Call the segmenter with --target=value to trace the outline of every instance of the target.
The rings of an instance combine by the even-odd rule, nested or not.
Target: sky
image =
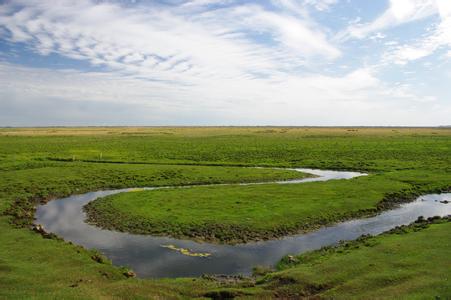
[[[161,125],[232,125],[325,126],[429,126],[451,125],[451,0],[273,0],[253,1],[231,0],[168,0],[152,1],[128,0],[106,1],[80,0],[24,0],[0,1],[0,126]]]

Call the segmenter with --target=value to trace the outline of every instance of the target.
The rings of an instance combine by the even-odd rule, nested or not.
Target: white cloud
[[[330,59],[334,59],[340,56],[341,52],[334,46],[329,43],[325,34],[319,28],[321,27],[317,24],[313,24],[307,20],[300,20],[297,16],[282,15],[271,12],[265,11],[257,7],[243,7],[232,14],[229,19],[247,20],[243,22],[236,23],[236,29],[252,30],[252,28],[257,28],[261,32],[270,33],[276,42],[280,44],[288,55],[302,57],[321,56]]]
[[[183,6],[181,7],[188,8],[193,8],[202,7],[215,4],[216,5],[221,5],[231,3],[235,0],[189,0],[191,1],[187,1],[181,5]]]
[[[451,15],[451,2],[447,0],[435,0],[437,1],[437,5],[440,15],[443,18],[441,19],[449,18]]]
[[[95,5],[89,0],[72,1],[68,0],[55,3],[33,0],[18,0],[13,3],[5,4],[0,12],[0,25],[9,31],[13,42],[26,42],[40,54],[44,55],[54,52],[71,58],[86,60],[95,65],[101,65],[126,74],[153,79],[177,81],[192,84],[204,78],[245,78],[258,73],[268,77],[286,71],[285,67],[294,68],[301,66],[312,56],[335,60],[341,52],[327,40],[327,36],[320,29],[314,28],[305,20],[268,11],[258,5],[241,5],[225,10],[202,11],[185,15],[183,8],[147,7],[130,8],[107,2]],[[273,43],[261,43],[254,37],[264,33],[271,37]],[[191,1],[183,5],[205,5],[214,1]]]
[[[437,7],[436,0],[390,0],[389,5],[385,12],[373,21],[369,23],[364,23],[354,24],[349,27],[343,35],[346,37],[362,38],[366,37],[370,34],[378,31],[382,31],[386,29],[406,23],[416,21],[433,15],[437,13]]]
[[[306,12],[306,8],[313,8],[319,11],[327,11],[333,6],[338,3],[338,0],[271,0],[275,5],[283,7],[288,10],[292,10],[290,11],[304,16]]]
[[[12,104],[7,101],[0,102],[0,125],[11,125],[10,115],[15,115],[14,125],[58,125],[140,124],[155,125],[168,124],[183,125],[204,124],[217,125],[224,124],[247,125],[269,124],[282,125],[356,125],[360,124],[373,125],[432,125],[436,122],[445,122],[450,108],[443,105],[433,109],[430,103],[425,103],[433,99],[415,95],[410,86],[392,86],[377,79],[371,69],[358,69],[341,76],[308,75],[300,76],[285,75],[275,79],[261,79],[257,80],[248,78],[220,81],[208,78],[200,85],[184,86],[141,79],[129,79],[109,73],[88,73],[72,70],[59,70],[35,69],[0,63],[0,99],[14,99]],[[428,123],[421,123],[419,117],[429,112]],[[47,112],[54,111],[65,117],[47,117]],[[65,102],[72,113],[61,108]]]
[[[338,0],[304,0],[304,3],[310,5],[311,5],[320,11],[324,11],[330,9],[330,7],[338,3]]]
[[[411,43],[397,46],[386,51],[384,58],[386,62],[390,63],[392,62],[403,65],[408,63],[408,62],[417,60],[431,55],[440,49],[445,48],[451,49],[451,1],[447,0],[436,0],[436,7],[441,19],[439,23],[431,30],[430,30],[426,36],[418,39]]]
[[[372,68],[342,61],[350,71],[340,75],[324,75],[323,69],[345,54],[329,38],[329,31],[309,16],[312,9],[329,10],[336,1],[312,1],[274,0],[277,9],[270,10],[263,5],[247,3],[227,6],[233,1],[195,0],[172,6],[122,6],[114,2],[100,2],[96,4],[87,0],[50,2],[34,0],[17,0],[0,6],[0,34],[14,42],[24,42],[28,48],[42,55],[54,53],[102,67],[103,72],[39,69],[21,67],[0,62],[0,113],[0,124],[10,124],[11,109],[24,119],[22,123],[48,120],[47,116],[29,117],[35,111],[44,114],[57,105],[68,121],[95,124],[206,124],[345,125],[433,125],[426,122],[445,122],[450,108],[427,95],[418,95],[413,86],[389,84],[380,79]],[[435,50],[406,50],[408,45],[385,44],[395,50],[406,46],[402,55],[392,56],[398,62],[415,59]],[[63,103],[80,112],[71,117],[70,113],[64,114]],[[367,32],[375,38],[383,38],[382,29]],[[104,107],[108,114],[96,118],[96,111]],[[425,111],[431,115],[423,124],[418,122]],[[398,20],[407,20],[406,15],[399,15]],[[61,124],[66,122],[64,118],[54,122]],[[313,65],[319,66],[320,72],[315,72]],[[29,111],[29,115],[23,116],[22,111]],[[409,16],[420,17],[410,11]],[[447,16],[446,8],[441,15]],[[394,16],[399,8],[394,8]]]

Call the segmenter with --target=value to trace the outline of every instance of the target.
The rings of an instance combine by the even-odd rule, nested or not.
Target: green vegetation
[[[437,169],[450,168],[450,140],[451,132],[450,128],[414,129],[401,129],[391,128],[379,129],[347,128],[270,128],[262,127],[240,128],[162,128],[126,129],[122,128],[62,129],[31,129],[16,130],[6,129],[0,130],[0,159],[7,161],[21,161],[33,159],[49,159],[130,162],[185,164],[239,165],[296,166],[330,169],[339,169],[377,171],[388,171],[408,169]]]
[[[32,219],[32,211],[36,202],[44,202],[52,198],[66,196],[72,194],[107,188],[116,188],[154,186],[181,185],[209,184],[225,182],[231,183],[242,182],[253,182],[294,179],[306,176],[299,172],[287,170],[277,170],[258,168],[219,167],[199,166],[148,165],[136,164],[92,164],[81,162],[57,162],[29,164],[25,170],[21,164],[17,170],[6,170],[2,176],[2,188],[0,192],[1,199],[10,200],[15,200],[14,205],[6,201],[0,201],[0,209],[6,207],[7,214],[15,216],[14,223],[20,223],[29,224]]]
[[[449,274],[450,223],[433,224],[421,230],[407,230],[408,234],[388,234],[362,241],[360,246],[327,250],[306,255],[306,262],[287,266],[256,279],[218,280],[213,278],[142,280],[124,277],[125,270],[112,266],[96,254],[50,236],[45,238],[29,229],[35,203],[60,196],[107,188],[174,185],[283,179],[295,178],[300,173],[250,168],[236,168],[232,166],[256,166],[306,167],[368,171],[370,176],[353,180],[281,186],[267,185],[235,187],[196,188],[129,194],[136,201],[143,201],[149,195],[161,205],[157,215],[148,214],[148,205],[141,209],[124,206],[120,195],[96,204],[105,206],[105,211],[124,212],[119,219],[125,230],[133,230],[134,226],[126,222],[128,214],[141,215],[157,226],[170,208],[177,218],[171,219],[170,228],[180,227],[179,233],[172,229],[161,233],[201,236],[212,216],[231,228],[212,238],[231,241],[269,237],[305,229],[353,216],[372,213],[425,192],[450,190],[451,176],[451,129],[419,129],[307,128],[262,128],[166,128],[0,129],[0,298],[137,298],[162,297],[187,298],[204,296],[235,295],[246,297],[316,295],[335,298],[389,298],[409,296],[415,298],[451,297]],[[241,217],[251,215],[250,220],[242,219],[238,224],[237,205],[242,205]],[[278,218],[267,220],[269,210],[277,211]],[[211,216],[201,213],[211,206],[216,210]],[[188,218],[188,214],[197,214],[196,224]],[[191,205],[195,199],[199,199],[197,211]],[[164,197],[170,197],[172,202],[163,203]]]
[[[248,240],[265,239],[278,237],[363,214],[377,211],[377,206],[386,193],[397,191],[406,190],[412,186],[406,183],[386,179],[378,174],[371,177],[357,178],[353,180],[341,180],[329,182],[318,182],[284,185],[270,184],[262,186],[224,186],[198,187],[186,189],[170,189],[121,193],[96,200],[85,206],[90,221],[103,227],[136,233],[167,234],[178,237],[187,237],[224,242],[244,242]],[[450,182],[451,176],[446,176],[443,182]]]
[[[418,299],[447,299],[451,294],[451,285],[448,281],[451,275],[451,261],[449,257],[451,242],[449,235],[451,228],[451,218],[445,218],[415,223],[410,226],[403,226],[376,237],[367,237],[351,242],[347,242],[338,247],[330,247],[293,257],[285,257],[278,266],[278,271],[271,273],[259,278],[257,282],[259,287],[270,289],[270,295],[297,298],[304,296],[317,296],[334,299],[350,299],[355,298],[362,299],[401,298]]]

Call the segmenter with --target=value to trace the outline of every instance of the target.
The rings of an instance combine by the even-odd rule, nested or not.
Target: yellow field
[[[409,135],[413,134],[428,135],[432,134],[451,135],[451,127],[274,127],[270,126],[258,127],[229,127],[225,126],[223,127],[49,127],[27,128],[0,128],[0,136],[73,136],[96,135],[169,135],[202,136],[238,134],[280,134],[305,135],[386,135]]]

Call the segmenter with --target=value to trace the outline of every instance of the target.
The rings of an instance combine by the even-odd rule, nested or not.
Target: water
[[[291,236],[276,240],[258,242],[236,245],[221,245],[145,235],[137,235],[106,230],[84,223],[85,215],[82,208],[87,203],[100,197],[130,190],[122,189],[86,193],[52,201],[37,208],[36,217],[36,223],[43,225],[47,232],[52,232],[65,239],[88,248],[98,249],[117,265],[127,266],[135,271],[139,277],[174,277],[197,276],[204,274],[250,274],[254,266],[271,266],[278,262],[286,254],[296,254],[330,245],[336,244],[341,240],[352,240],[364,234],[378,234],[397,226],[411,223],[420,216],[428,217],[437,216],[443,216],[451,214],[451,204],[446,204],[439,202],[445,200],[451,201],[451,193],[426,195],[419,197],[416,201],[402,205],[398,208],[388,211],[374,217],[349,221],[326,227],[310,233]],[[285,184],[342,179],[349,179],[360,176],[367,175],[362,173],[303,169],[297,170],[314,174],[319,177],[277,183]],[[187,256],[173,250],[161,246],[170,244],[182,248],[189,248],[192,252],[211,253],[210,257],[197,257]]]

